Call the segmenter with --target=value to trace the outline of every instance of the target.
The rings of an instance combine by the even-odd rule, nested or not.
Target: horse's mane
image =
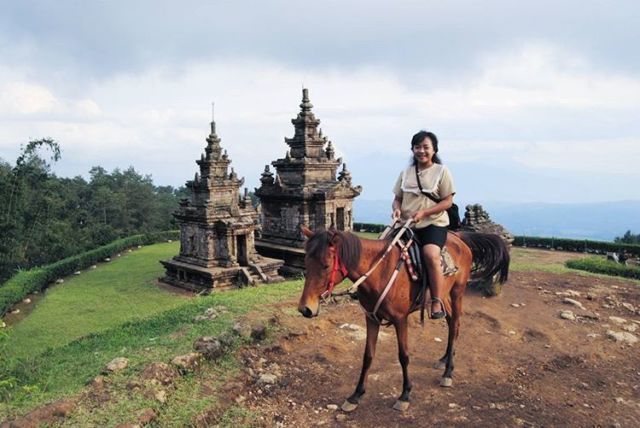
[[[340,260],[348,270],[352,270],[356,268],[359,262],[361,251],[361,242],[357,236],[349,232],[340,231],[332,229],[316,232],[307,242],[305,248],[307,256],[315,258],[320,258],[324,256],[327,249],[336,236],[338,237],[335,241],[338,254]]]

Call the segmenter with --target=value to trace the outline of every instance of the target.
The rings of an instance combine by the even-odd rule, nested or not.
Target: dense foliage
[[[57,177],[52,171],[50,164],[60,159],[60,146],[49,138],[29,142],[22,150],[14,166],[0,159],[0,252],[0,283],[20,270],[43,265],[105,244],[126,236],[176,228],[171,213],[177,208],[179,198],[185,194],[184,188],[176,189],[170,186],[155,186],[150,176],[142,176],[131,167],[125,170],[116,169],[110,173],[101,167],[92,167],[88,181],[81,177],[67,178]],[[44,148],[51,152],[50,159],[45,159],[41,154]]]
[[[630,230],[626,230],[628,231],[621,237],[615,237],[614,242],[618,243],[635,244],[639,244],[640,246],[640,234],[632,234]]]
[[[606,260],[600,257],[591,257],[577,260],[570,260],[566,262],[566,266],[570,268],[582,270],[590,272],[636,279],[640,280],[640,268],[633,266],[627,266],[608,260]]]

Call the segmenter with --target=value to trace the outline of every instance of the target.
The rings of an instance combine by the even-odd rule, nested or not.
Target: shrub
[[[383,224],[362,223],[354,222],[353,230],[357,232],[362,232],[381,233],[388,226]]]
[[[584,259],[570,260],[565,263],[568,268],[577,269],[595,273],[605,274],[607,275],[618,276],[640,280],[640,268],[619,264],[612,261],[606,260],[600,257],[589,257]]]
[[[624,252],[636,256],[640,256],[640,245],[619,243],[600,241],[582,240],[562,238],[533,237],[525,236],[516,236],[513,245],[516,246],[524,246],[534,248],[539,248],[556,249],[566,251],[584,252],[600,254],[604,254],[607,252]]]
[[[117,240],[103,246],[58,261],[51,264],[20,272],[0,286],[0,316],[4,315],[11,306],[25,298],[28,294],[42,290],[57,279],[71,274],[78,270],[83,269],[104,259],[133,246],[150,244],[179,238],[179,231],[165,231],[133,236]]]

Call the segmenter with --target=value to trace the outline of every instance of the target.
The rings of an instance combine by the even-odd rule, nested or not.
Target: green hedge
[[[524,247],[554,249],[566,251],[583,252],[599,254],[605,254],[608,252],[625,252],[640,258],[640,245],[634,244],[628,244],[600,241],[583,240],[563,238],[556,238],[524,236],[515,236],[514,246]],[[381,233],[388,225],[380,224],[354,222],[353,230],[359,232]]]
[[[516,236],[513,245],[524,247],[554,249],[566,251],[584,252],[600,254],[604,254],[608,252],[624,252],[636,256],[640,256],[640,245],[616,243],[612,242],[583,240],[560,238],[530,237],[529,236]]]
[[[89,251],[69,257],[45,266],[19,272],[0,286],[0,316],[4,315],[11,307],[35,291],[40,291],[59,278],[70,275],[75,272],[88,267],[128,248],[139,245],[146,245],[158,242],[178,239],[180,231],[167,231],[139,235],[123,238]]]
[[[604,259],[600,257],[589,257],[584,259],[570,260],[565,263],[567,267],[586,271],[590,272],[635,279],[640,280],[640,268],[636,267],[619,264],[609,260]]]
[[[381,233],[388,226],[383,224],[362,223],[354,222],[353,229],[354,231],[358,232],[362,232]]]

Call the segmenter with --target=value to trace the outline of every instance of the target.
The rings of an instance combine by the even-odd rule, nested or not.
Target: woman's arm
[[[402,198],[397,196],[396,195],[392,203],[392,219],[396,220],[400,218],[401,216],[401,210]]]
[[[439,213],[445,211],[451,207],[453,203],[453,194],[451,194],[432,207],[422,210],[415,212],[412,217],[415,222],[418,222],[426,218],[431,215]]]

